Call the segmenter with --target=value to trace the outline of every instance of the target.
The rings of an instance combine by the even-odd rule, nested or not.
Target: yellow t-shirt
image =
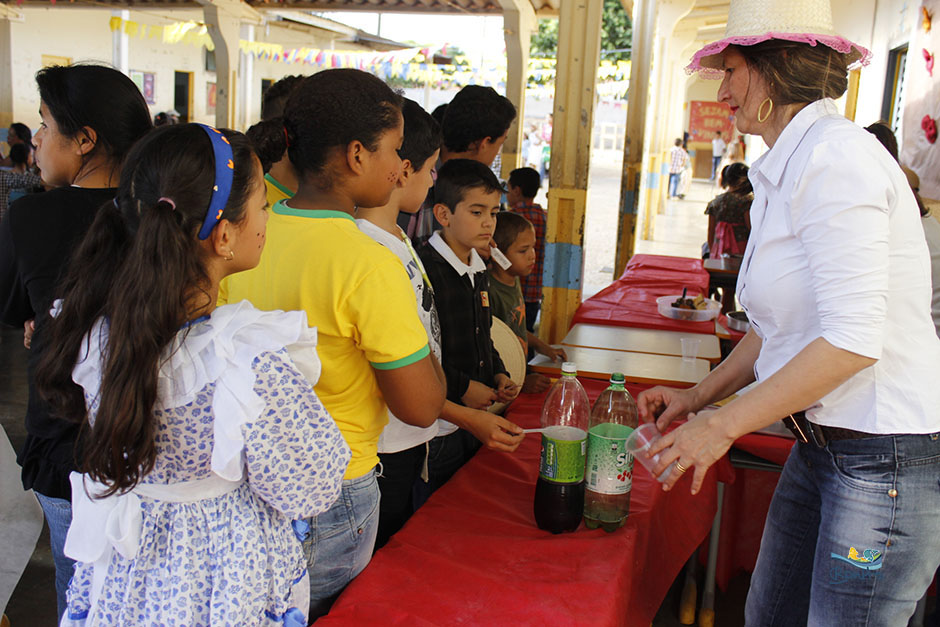
[[[286,187],[269,174],[265,174],[266,198],[268,206],[273,208],[278,202],[291,198],[294,194]]]
[[[388,420],[388,408],[382,398],[372,369],[393,369],[413,364],[429,354],[427,334],[416,312],[414,292],[402,264],[394,254],[359,231],[351,215],[337,211],[297,210],[280,201],[274,206],[267,224],[267,242],[257,268],[227,277],[220,288],[220,303],[248,300],[261,310],[304,310],[311,326],[317,327],[317,349],[322,371],[314,390],[335,421],[351,449],[353,455],[345,476],[346,480],[361,476],[378,464],[377,441]]]

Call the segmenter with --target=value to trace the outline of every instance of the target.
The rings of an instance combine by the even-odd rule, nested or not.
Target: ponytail
[[[261,162],[263,172],[268,173],[273,165],[285,157],[288,146],[286,129],[282,118],[278,117],[270,120],[264,120],[247,129],[246,134]]]
[[[158,374],[168,348],[186,321],[199,315],[207,300],[211,283],[197,235],[203,223],[215,183],[215,158],[209,135],[197,124],[162,126],[133,147],[124,168],[117,203],[102,208],[86,238],[79,247],[63,286],[62,312],[51,322],[51,348],[43,356],[36,376],[40,391],[60,417],[84,422],[87,414],[80,389],[70,379],[86,335],[102,319],[109,339],[101,343],[104,354],[87,356],[103,363],[98,401],[90,436],[83,439],[82,471],[109,487],[101,497],[130,490],[155,467],[156,455],[154,407],[158,399]],[[245,219],[245,202],[259,183],[256,159],[245,136],[231,131],[222,131],[231,147],[234,169],[232,189],[220,218],[238,223]]]

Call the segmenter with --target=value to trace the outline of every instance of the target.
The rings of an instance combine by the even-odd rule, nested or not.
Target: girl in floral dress
[[[55,309],[50,349],[43,357],[37,376],[41,391],[60,415],[83,422],[81,470],[71,476],[73,516],[65,551],[78,562],[61,625],[304,625],[307,601],[305,561],[291,520],[315,515],[329,508],[338,495],[351,452],[296,364],[317,373],[316,337],[302,312],[262,312],[245,303],[215,307],[220,278],[256,266],[263,249],[267,216],[261,165],[242,134],[194,124],[158,128],[139,141],[126,160],[117,200],[101,210],[77,253]]]
[[[708,229],[708,240],[711,257],[716,259],[726,255],[743,255],[745,250],[750,230],[749,210],[753,199],[753,189],[747,175],[749,167],[742,163],[734,163],[727,166],[722,170],[720,180],[721,186],[727,191],[714,198],[708,205],[704,213],[709,216]]]

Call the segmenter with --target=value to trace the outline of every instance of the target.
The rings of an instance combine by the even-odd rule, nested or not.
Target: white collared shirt
[[[771,150],[758,160],[748,173],[755,191],[750,213],[752,227],[736,290],[762,345],[754,370],[758,381],[767,379],[819,336],[835,347],[878,360],[806,410],[812,422],[873,433],[928,433],[940,431],[940,344],[930,316],[931,288],[930,262],[916,202],[900,167],[873,136],[839,114],[832,100],[824,99],[808,105],[790,121]]]
[[[486,269],[484,262],[475,249],[470,249],[470,265],[463,263],[445,241],[441,235],[440,230],[434,232],[427,242],[444,258],[459,275],[464,275],[468,276],[472,286],[474,283],[474,275],[480,272],[484,272]]]

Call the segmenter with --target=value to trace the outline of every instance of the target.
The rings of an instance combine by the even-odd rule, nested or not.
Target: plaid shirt
[[[671,150],[671,160],[669,170],[669,174],[676,174],[680,173],[688,166],[690,162],[688,154],[681,146],[674,146]]]
[[[533,272],[525,277],[520,277],[524,299],[528,303],[542,301],[543,267],[544,257],[546,222],[546,211],[537,203],[529,204],[521,202],[511,209],[511,211],[526,218],[534,225],[536,238],[536,263]]]
[[[495,375],[501,373],[508,374],[491,340],[490,331],[492,316],[488,300],[488,280],[486,271],[475,273],[472,286],[469,277],[458,274],[446,259],[426,242],[417,251],[425,267],[434,291],[434,298],[440,319],[442,357],[441,362],[447,381],[447,399],[460,405],[471,379],[495,388]]]
[[[5,217],[8,207],[8,199],[11,191],[21,189],[29,189],[41,185],[40,177],[29,171],[21,174],[5,170],[0,170],[0,221]]]

